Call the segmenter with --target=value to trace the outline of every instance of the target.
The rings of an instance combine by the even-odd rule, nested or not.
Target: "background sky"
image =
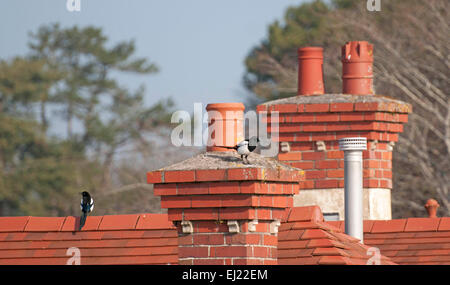
[[[131,88],[136,88],[143,83],[147,90],[146,103],[151,104],[162,98],[170,96],[175,100],[177,109],[193,112],[193,102],[200,102],[204,104],[222,102],[244,102],[247,92],[242,85],[242,77],[245,71],[244,60],[251,48],[261,42],[267,34],[267,26],[277,19],[281,20],[287,7],[300,4],[304,0],[233,0],[223,1],[201,0],[126,0],[81,0],[81,12],[69,12],[66,8],[66,0],[41,0],[37,1],[23,0],[0,0],[0,58],[5,59],[18,55],[24,55],[27,51],[28,33],[37,31],[38,27],[44,24],[59,22],[63,28],[75,25],[82,27],[90,25],[101,27],[112,44],[122,40],[135,39],[137,57],[147,57],[160,68],[160,72],[154,75],[138,76],[120,75],[120,82]]]

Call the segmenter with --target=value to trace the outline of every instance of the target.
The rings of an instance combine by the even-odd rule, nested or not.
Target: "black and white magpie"
[[[235,146],[231,147],[227,146],[219,146],[221,147],[229,149],[233,149],[237,151],[241,156],[242,161],[243,159],[244,164],[248,164],[249,163],[248,159],[248,155],[255,150],[258,145],[260,139],[255,136],[248,139],[242,141]]]
[[[80,207],[82,212],[82,214],[80,218],[80,223],[79,230],[81,230],[85,223],[87,216],[88,213],[92,212],[92,211],[94,208],[94,201],[90,194],[86,191],[81,192],[81,196],[82,195]]]

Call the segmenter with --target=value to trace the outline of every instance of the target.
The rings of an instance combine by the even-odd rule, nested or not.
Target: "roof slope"
[[[374,253],[369,246],[361,244],[358,240],[345,234],[342,230],[329,224],[324,221],[320,208],[316,206],[300,207],[292,208],[279,228],[278,251],[278,264],[283,265],[349,265],[366,264],[370,263]],[[388,258],[381,255],[379,260],[381,264],[395,264]]]
[[[450,265],[450,217],[444,217],[440,218],[413,218],[392,220],[380,221],[366,221],[364,227],[364,239],[366,244],[378,248],[384,256],[390,257],[393,262],[400,264],[419,264],[424,265],[445,264]],[[345,222],[327,222],[343,229]]]
[[[166,214],[140,214],[130,215],[91,216],[87,218],[85,225],[82,230],[78,231],[79,217],[0,217],[0,264],[20,265],[21,264],[62,265],[74,262],[73,256],[78,254],[77,249],[71,249],[75,247],[79,249],[80,264],[178,264],[178,256],[177,233],[175,228],[168,220]]]

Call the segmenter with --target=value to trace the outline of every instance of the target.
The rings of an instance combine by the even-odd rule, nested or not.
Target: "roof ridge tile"
[[[321,265],[346,265],[350,264],[348,258],[341,256],[323,256],[319,259],[318,264]]]
[[[319,206],[313,205],[315,206],[310,206],[294,207],[290,208],[289,212],[286,217],[286,221],[289,222],[306,222],[310,221],[312,222],[323,221],[323,215],[321,210]]]
[[[318,222],[314,222],[322,229],[323,229],[327,230],[331,232],[338,232],[343,233],[344,231],[340,228],[339,227],[328,223],[324,221],[316,221]]]
[[[23,231],[28,232],[41,232],[46,231],[44,232],[53,231],[61,231],[64,222],[66,218],[67,217],[38,217],[30,216],[28,219],[27,223]]]
[[[19,232],[24,231],[27,225],[30,218],[30,216],[22,216],[18,217],[0,217],[0,232]]]
[[[143,213],[145,214],[140,214],[140,215],[135,227],[136,230],[149,230],[166,229],[170,229],[175,228],[175,227],[172,222],[168,220],[168,216],[167,214],[163,214]]]
[[[405,229],[407,221],[407,219],[397,219],[393,220],[375,220],[373,224],[370,233],[384,233],[399,232],[403,232]]]
[[[441,217],[440,220],[439,224],[438,231],[450,231],[450,217]]]
[[[127,214],[125,215],[104,215],[99,224],[98,229],[99,230],[130,230],[135,229],[137,220],[138,220],[139,216],[139,214]]]
[[[334,247],[317,247],[319,248],[315,248],[312,254],[312,255],[317,256],[342,256],[347,257],[351,256],[344,250]]]
[[[439,226],[440,220],[440,218],[408,218],[406,224],[404,231],[407,232],[412,232],[431,231],[437,231]]]
[[[79,225],[80,217],[76,216],[66,216],[65,219],[60,231],[65,232],[80,232],[79,227]],[[89,231],[94,231],[98,230],[99,225],[103,217],[104,216],[88,216],[86,220],[85,224],[81,230],[82,232]]]
[[[300,238],[303,239],[318,239],[325,238],[334,240],[337,238],[335,237],[327,231],[319,228],[320,229],[306,229]]]
[[[133,228],[133,230],[136,230],[137,228],[137,224],[138,226],[139,221],[143,215],[144,216],[146,215],[144,214],[138,214],[138,216],[136,220],[135,224]]]

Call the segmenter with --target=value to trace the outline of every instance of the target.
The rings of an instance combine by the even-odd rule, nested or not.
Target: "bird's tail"
[[[85,223],[87,217],[87,213],[83,211],[81,216],[80,219],[80,224],[79,229],[81,232],[81,230]]]
[[[236,149],[236,146],[214,146],[217,147],[229,149]]]

